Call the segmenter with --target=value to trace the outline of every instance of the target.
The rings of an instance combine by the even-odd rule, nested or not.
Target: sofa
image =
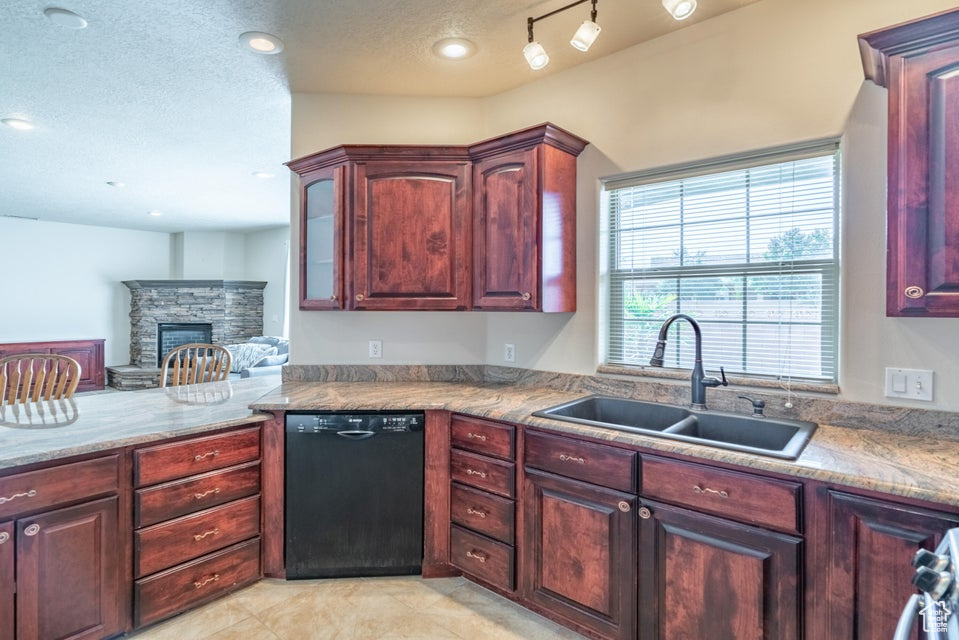
[[[287,364],[289,357],[289,339],[271,336],[257,336],[249,338],[245,343],[229,344],[223,346],[231,353],[232,360],[230,378],[245,378],[281,374],[283,365]]]

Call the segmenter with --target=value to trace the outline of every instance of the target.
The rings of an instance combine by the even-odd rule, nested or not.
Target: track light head
[[[697,0],[662,0],[663,7],[677,20],[683,20],[691,16],[697,8]]]
[[[547,66],[549,62],[549,57],[545,50],[539,42],[531,41],[524,47],[523,52],[525,58],[531,69],[538,70]]]
[[[570,42],[572,46],[582,52],[586,52],[595,41],[602,28],[592,20],[588,20],[583,22],[575,33]]]

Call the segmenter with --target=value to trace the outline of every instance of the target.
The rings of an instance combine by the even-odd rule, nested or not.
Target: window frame
[[[640,368],[647,372],[647,361],[630,361],[625,354],[628,345],[625,340],[614,346],[615,327],[623,327],[626,320],[625,304],[614,304],[614,300],[623,301],[625,284],[634,279],[656,280],[714,276],[741,277],[744,290],[750,276],[784,274],[790,275],[819,274],[832,280],[832,287],[824,286],[819,307],[825,319],[810,324],[821,327],[819,358],[826,376],[806,376],[781,370],[777,375],[746,370],[747,339],[744,334],[750,325],[768,324],[751,320],[745,312],[741,319],[727,323],[742,327],[743,333],[741,362],[736,364],[736,377],[755,380],[800,381],[824,385],[837,385],[839,376],[841,273],[840,265],[842,189],[842,152],[839,138],[832,138],[800,144],[768,149],[613,176],[601,179],[601,230],[602,246],[601,279],[604,302],[601,345],[604,368]],[[832,252],[830,257],[803,258],[777,262],[663,266],[637,270],[629,269],[617,270],[617,239],[613,205],[614,191],[630,187],[667,183],[686,179],[828,156],[833,156]],[[679,350],[679,340],[673,339],[668,346]],[[743,296],[744,307],[749,303],[748,297]],[[620,288],[618,296],[613,294],[616,287]],[[678,312],[683,312],[680,299]],[[675,249],[682,251],[682,243]],[[801,321],[790,325],[803,325]]]

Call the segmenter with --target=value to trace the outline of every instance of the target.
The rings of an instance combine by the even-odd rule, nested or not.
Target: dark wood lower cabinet
[[[14,638],[15,629],[14,624],[15,595],[14,568],[15,564],[14,541],[14,523],[10,522],[0,523],[0,639]]]
[[[526,469],[524,494],[526,515],[524,595],[529,601],[599,638],[635,639],[636,559],[635,495],[533,470]]]
[[[673,640],[681,638],[708,638],[712,640],[794,640],[802,637],[799,619],[801,596],[800,572],[802,539],[664,504],[644,501],[640,510],[639,583],[639,637],[645,640]]]
[[[16,523],[16,634],[3,636],[19,640],[94,639],[108,637],[120,631],[120,594],[117,522],[118,514],[118,498],[111,497],[20,519]],[[7,553],[0,551],[0,558],[7,558]]]
[[[868,640],[879,638],[892,638],[902,609],[910,595],[917,592],[910,582],[916,571],[910,562],[918,549],[935,549],[947,529],[959,526],[959,514],[952,514],[849,494],[833,490],[824,489],[820,492],[828,514],[829,532],[825,563],[819,570],[826,572],[826,629],[812,630],[810,637],[821,637]]]

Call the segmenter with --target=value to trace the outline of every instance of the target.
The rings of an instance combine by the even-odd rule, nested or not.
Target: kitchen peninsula
[[[604,390],[561,384],[526,385],[466,376],[457,381],[375,380],[360,382],[251,379],[180,388],[76,397],[79,418],[72,424],[54,429],[0,429],[0,495],[7,497],[43,487],[12,484],[17,478],[46,479],[67,497],[34,509],[16,499],[0,504],[0,530],[19,543],[18,572],[29,566],[22,554],[33,553],[27,528],[48,516],[96,504],[99,522],[114,533],[102,546],[112,560],[97,570],[113,582],[102,595],[117,607],[82,637],[97,638],[136,628],[213,599],[262,575],[283,576],[283,485],[283,412],[289,410],[426,410],[425,577],[464,573],[474,581],[592,638],[632,638],[658,623],[661,611],[637,604],[674,596],[648,578],[674,567],[672,554],[657,539],[680,545],[689,526],[700,532],[694,552],[733,563],[736,572],[768,567],[751,594],[732,593],[776,614],[768,621],[782,638],[839,637],[861,609],[884,604],[884,585],[866,583],[878,574],[896,585],[908,564],[902,549],[932,544],[944,529],[959,523],[959,442],[893,432],[822,424],[797,460],[790,461],[533,417],[532,412]],[[677,623],[694,630],[700,619],[756,615],[740,608],[719,612],[705,605],[687,610]],[[499,508],[497,529],[459,509],[462,496]],[[579,548],[543,523],[563,514],[569,516],[568,535],[605,543],[598,549]],[[508,469],[513,476],[505,489],[482,487],[482,468]],[[183,553],[166,535],[182,534],[203,549]],[[13,601],[0,570],[0,614]],[[184,470],[170,453],[186,453],[189,461],[211,466]],[[579,578],[567,571],[569,563],[595,563]],[[684,569],[710,589],[710,578],[693,565]],[[835,589],[858,593],[855,602],[833,596]],[[0,545],[0,569],[15,551]],[[19,576],[18,600],[32,594]],[[171,585],[191,572],[184,593]],[[456,465],[466,459],[475,476]],[[215,516],[224,514],[229,525],[215,524]],[[65,478],[54,473],[67,467],[73,472]],[[543,554],[562,545],[564,554]],[[160,594],[173,590],[172,603]],[[856,532],[872,531],[867,541]]]

